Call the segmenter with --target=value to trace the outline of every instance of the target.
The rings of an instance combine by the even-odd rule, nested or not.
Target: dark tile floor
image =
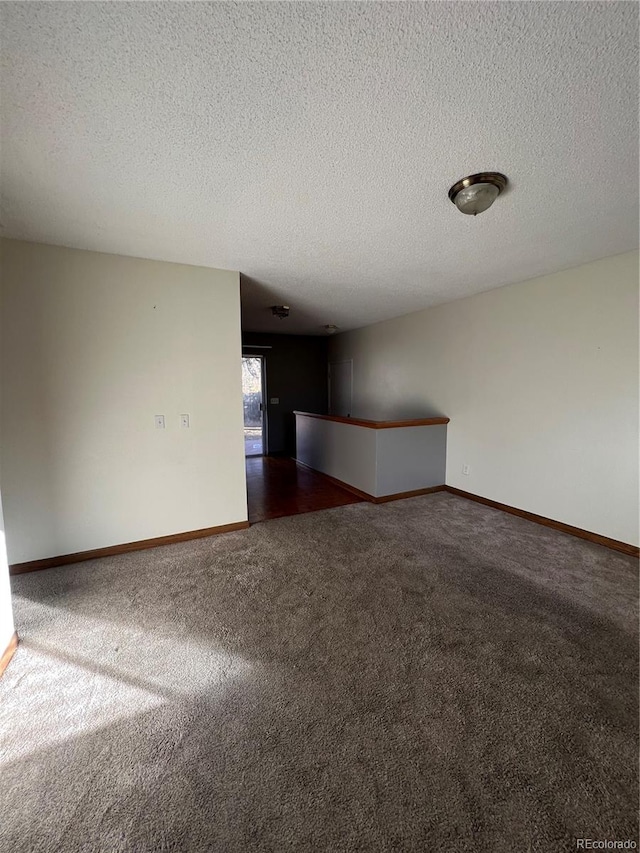
[[[332,483],[322,476],[295,463],[292,459],[273,457],[252,457],[246,459],[249,519],[250,523],[360,502],[360,498]]]

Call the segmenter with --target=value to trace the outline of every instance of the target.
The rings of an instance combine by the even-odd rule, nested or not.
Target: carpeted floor
[[[376,506],[364,503],[258,524],[247,531],[13,578],[20,648],[1,681],[0,850],[9,852],[86,853],[305,851],[575,851],[577,838],[637,840],[637,564],[635,560],[445,493]]]

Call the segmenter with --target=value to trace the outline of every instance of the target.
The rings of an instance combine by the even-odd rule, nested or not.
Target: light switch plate
[[[183,428],[189,428],[190,426],[190,418],[189,414],[181,414],[180,417],[180,426]]]
[[[279,403],[279,397],[273,397],[271,398],[270,399],[270,404],[273,405],[278,405]]]
[[[165,429],[165,416],[163,415],[155,415],[155,425],[156,429]]]

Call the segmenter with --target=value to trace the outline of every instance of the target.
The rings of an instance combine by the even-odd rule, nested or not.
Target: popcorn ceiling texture
[[[633,3],[86,3],[2,3],[2,219],[4,236],[178,262],[241,270],[244,275],[244,322],[247,329],[321,333],[322,323],[351,328],[635,248],[638,236],[638,6]],[[505,171],[513,185],[491,210],[476,219],[462,216],[446,197],[450,183],[484,168]],[[293,306],[286,327],[266,309],[277,301]]]

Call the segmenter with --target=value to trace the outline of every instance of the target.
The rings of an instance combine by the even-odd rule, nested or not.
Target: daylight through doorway
[[[244,436],[245,456],[262,456],[264,452],[264,428],[263,371],[263,356],[251,356],[242,358],[242,374],[244,425]]]

